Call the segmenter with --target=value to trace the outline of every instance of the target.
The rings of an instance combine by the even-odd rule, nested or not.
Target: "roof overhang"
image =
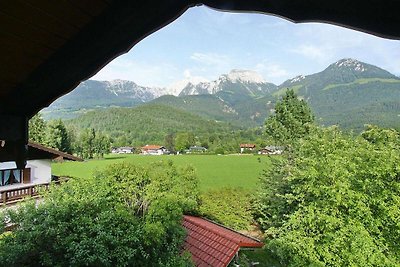
[[[62,152],[52,148],[47,147],[37,143],[31,142],[29,142],[27,146],[27,150],[26,159],[28,160],[49,159],[53,160],[54,159],[66,160],[77,161],[82,161],[84,160],[80,158],[67,153]],[[7,153],[0,153],[0,162],[6,162],[11,160],[7,157],[2,156]],[[5,146],[3,151],[8,151],[11,147],[9,146]]]

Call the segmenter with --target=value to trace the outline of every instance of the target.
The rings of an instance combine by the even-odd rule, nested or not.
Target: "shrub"
[[[99,173],[93,178],[73,179],[58,187],[53,187],[42,203],[36,205],[32,202],[17,209],[7,211],[5,215],[16,227],[13,233],[0,237],[0,262],[5,266],[187,266],[191,264],[187,256],[181,256],[181,248],[185,233],[181,226],[182,212],[189,212],[197,208],[197,179],[192,168],[178,169],[170,163],[160,162],[147,167],[141,167],[127,163],[116,164],[109,167],[103,172]]]

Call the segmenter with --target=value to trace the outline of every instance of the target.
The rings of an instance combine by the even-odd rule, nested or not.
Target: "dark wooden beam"
[[[0,138],[1,142],[0,149],[0,162],[9,161],[15,161],[18,168],[23,169],[26,164],[27,149],[28,135],[28,118],[24,116],[12,116],[0,115]]]

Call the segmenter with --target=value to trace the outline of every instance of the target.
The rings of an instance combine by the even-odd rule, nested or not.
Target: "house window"
[[[21,183],[22,181],[22,170],[18,169],[10,169],[8,170],[0,170],[0,186],[10,185],[15,184]]]

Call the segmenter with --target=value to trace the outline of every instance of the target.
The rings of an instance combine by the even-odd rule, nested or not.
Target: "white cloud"
[[[284,80],[290,78],[290,73],[284,68],[280,65],[272,62],[267,62],[269,61],[265,60],[263,62],[256,64],[255,69],[255,70],[263,76],[266,80],[266,81],[276,83],[274,84],[278,84],[280,83]]]
[[[189,57],[193,60],[202,64],[209,65],[225,65],[230,63],[230,58],[227,56],[214,53],[203,53],[195,52]]]
[[[167,85],[173,81],[179,79],[176,74],[180,72],[174,65],[167,63],[161,63],[153,64],[146,62],[141,62],[137,61],[124,57],[120,57],[111,62],[90,79],[101,80],[111,80],[118,79],[134,81],[136,83],[143,86],[157,86],[162,87]]]
[[[307,44],[308,45],[302,44],[295,48],[288,51],[292,52],[314,60],[323,61],[330,59],[331,55],[330,53],[327,53],[327,50],[330,50],[325,47],[318,46]]]

